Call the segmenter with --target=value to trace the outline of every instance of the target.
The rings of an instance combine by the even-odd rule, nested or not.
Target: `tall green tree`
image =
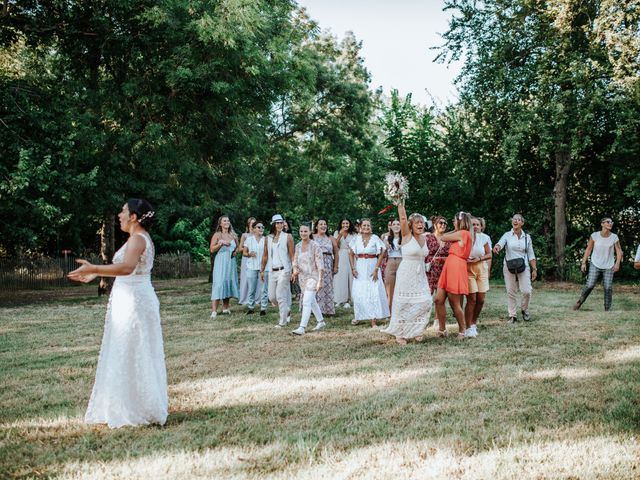
[[[513,0],[489,0],[480,2],[467,0],[447,1],[447,8],[458,14],[451,20],[449,30],[444,36],[446,42],[443,57],[466,59],[461,84],[461,103],[471,109],[493,133],[504,169],[526,166],[520,175],[512,179],[524,197],[532,191],[546,199],[546,216],[552,220],[552,225],[545,230],[553,232],[553,254],[559,277],[564,271],[571,201],[581,206],[586,203],[570,194],[579,190],[591,192],[587,200],[595,201],[602,189],[606,191],[611,187],[598,181],[602,174],[610,178],[608,167],[601,164],[608,147],[615,139],[611,134],[621,119],[613,108],[615,96],[626,95],[615,81],[616,69],[611,60],[611,51],[602,40],[603,30],[613,32],[616,26],[607,27],[601,15],[612,2],[567,0],[547,1]],[[633,13],[637,23],[637,8]],[[627,161],[638,162],[629,157]]]

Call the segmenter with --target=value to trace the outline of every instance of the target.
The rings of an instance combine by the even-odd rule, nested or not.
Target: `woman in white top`
[[[301,224],[299,230],[301,241],[296,245],[293,263],[293,270],[292,281],[298,281],[300,287],[302,298],[302,310],[300,326],[295,330],[291,332],[295,335],[304,335],[312,312],[316,319],[317,324],[313,331],[318,331],[322,329],[326,326],[321,309],[316,297],[323,284],[323,275],[327,274],[331,275],[331,271],[325,273],[326,263],[323,257],[323,252],[316,242],[310,239],[311,231],[310,226],[306,224]]]
[[[264,250],[265,237],[263,236],[264,230],[264,226],[262,222],[254,222],[252,232],[244,239],[242,252],[245,263],[247,283],[247,314],[252,314],[256,304],[260,303],[260,315],[266,315],[268,303],[268,284],[269,264],[265,270],[264,275],[265,281],[260,280],[261,261]]]
[[[589,295],[595,286],[600,275],[603,275],[604,299],[604,310],[609,312],[612,302],[612,294],[613,290],[612,285],[614,273],[619,270],[623,255],[618,236],[611,232],[614,223],[610,217],[604,217],[601,221],[601,230],[591,235],[581,263],[581,270],[584,274],[587,270],[587,260],[591,254],[591,260],[586,285],[583,289],[580,297],[574,306],[574,310],[578,310],[586,300]]]
[[[248,258],[243,255],[244,243],[247,238],[252,235],[256,222],[256,217],[250,217],[247,219],[245,232],[241,235],[237,249],[237,254],[242,254],[239,282],[239,297],[238,302],[241,306],[247,304],[248,298],[248,291],[247,264]]]
[[[89,424],[107,424],[111,428],[152,424],[165,424],[168,413],[168,391],[162,333],[158,298],[151,283],[150,273],[153,267],[155,249],[148,231],[154,220],[154,211],[147,201],[140,199],[129,199],[118,216],[121,230],[129,234],[129,239],[114,255],[112,265],[93,265],[85,260],[77,260],[83,265],[69,274],[69,279],[88,283],[98,276],[116,277],[109,300],[104,325],[104,332],[97,367],[95,381],[84,421]]]
[[[290,311],[291,291],[290,286],[292,265],[292,261],[294,253],[294,244],[292,236],[283,230],[284,224],[284,220],[281,215],[276,214],[272,217],[270,233],[266,240],[262,257],[261,270],[261,278],[264,283],[266,268],[269,267],[268,278],[268,284],[269,300],[274,303],[278,303],[279,313],[279,320],[278,327],[284,327],[288,322]]]
[[[400,220],[402,239],[402,259],[397,269],[397,282],[395,286],[389,326],[381,332],[395,336],[397,344],[406,344],[409,339],[421,340],[430,315],[432,303],[431,295],[424,268],[424,260],[429,251],[424,234],[425,226],[425,221],[421,214],[413,213],[408,219],[404,205],[398,204],[398,213]]]
[[[513,229],[503,234],[493,250],[496,255],[505,247],[505,258],[503,264],[503,272],[508,298],[508,305],[509,323],[514,323],[518,321],[516,313],[517,295],[518,286],[522,295],[521,310],[524,321],[530,321],[530,316],[528,307],[532,291],[532,283],[537,277],[537,264],[530,235],[526,234],[522,228],[525,222],[524,217],[519,214],[514,214],[511,220]],[[511,273],[507,267],[507,261],[519,258],[523,259],[525,268],[521,273]]]
[[[466,325],[465,336],[470,337],[477,337],[477,320],[485,302],[486,293],[489,289],[489,277],[488,262],[492,257],[490,237],[482,232],[482,224],[480,218],[472,217],[471,221],[475,234],[475,239],[467,263],[467,269],[469,285],[469,293],[466,297],[465,314],[465,319]]]
[[[387,297],[389,301],[389,309],[392,310],[392,305],[396,280],[396,274],[399,266],[402,260],[402,254],[401,245],[403,237],[400,220],[396,219],[392,219],[389,226],[389,232],[382,238],[387,249],[386,254],[386,267],[384,270],[384,281]]]
[[[340,221],[339,228],[333,235],[337,241],[339,250],[338,257],[338,273],[333,277],[335,302],[337,307],[341,305],[345,308],[350,308],[351,296],[353,277],[349,262],[349,245],[357,233],[352,223],[349,219],[345,218]]]
[[[354,279],[353,284],[354,318],[351,324],[356,325],[361,321],[370,320],[372,327],[376,326],[376,320],[388,318],[390,314],[385,290],[380,274],[380,265],[384,257],[385,247],[381,239],[372,232],[371,220],[362,218],[360,225],[360,232],[350,244],[350,265]]]

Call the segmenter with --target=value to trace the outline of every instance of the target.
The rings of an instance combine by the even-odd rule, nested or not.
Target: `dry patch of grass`
[[[431,329],[424,342],[403,347],[364,325],[350,326],[350,311],[339,310],[325,331],[298,338],[274,326],[277,321],[274,309],[265,317],[245,316],[240,306],[232,306],[232,316],[209,320],[208,284],[198,280],[156,282],[161,304],[170,392],[170,414],[167,426],[112,430],[82,423],[94,376],[106,305],[90,286],[74,289],[73,295],[47,292],[31,303],[17,299],[0,309],[0,478],[59,478],[422,478],[473,479],[638,478],[640,466],[637,437],[640,432],[640,330],[638,326],[639,295],[615,290],[613,312],[600,312],[600,293],[596,292],[581,312],[570,309],[581,286],[536,286],[531,308],[534,322],[506,325],[505,291],[498,285],[491,290],[476,340],[437,339]]]
[[[141,458],[105,463],[76,462],[65,466],[60,478],[72,480],[89,479],[94,480],[120,478],[144,480],[148,479],[258,477],[268,479],[310,479],[325,478],[372,479],[386,478],[403,479],[489,479],[498,480],[556,478],[592,479],[637,478],[633,466],[640,454],[640,447],[633,441],[621,442],[613,438],[598,437],[574,442],[546,442],[501,448],[492,448],[486,451],[469,455],[425,441],[383,442],[378,445],[355,449],[347,453],[330,449],[319,450],[317,446],[274,444],[257,448],[224,448],[210,449],[200,452],[165,452]],[[300,462],[288,466],[283,452],[294,450]],[[269,462],[275,468],[282,464],[282,470],[260,473]]]

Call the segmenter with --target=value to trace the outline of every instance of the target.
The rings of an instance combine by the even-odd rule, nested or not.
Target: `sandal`
[[[463,339],[467,338],[464,333],[458,333],[456,338],[459,340],[465,340]]]
[[[440,338],[444,338],[448,337],[449,333],[446,329],[444,330],[438,330],[436,333],[436,337]]]
[[[415,342],[422,342],[424,338],[421,334],[420,336],[415,337]]]
[[[396,343],[399,345],[407,345],[407,340],[403,338],[399,337],[396,338]]]

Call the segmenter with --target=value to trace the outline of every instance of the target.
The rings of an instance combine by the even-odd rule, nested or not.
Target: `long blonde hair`
[[[218,218],[216,227],[215,232],[218,232],[223,233],[222,229],[221,224],[222,219],[226,218],[229,219],[229,233],[235,237],[237,237],[237,235],[233,227],[229,216],[225,215],[222,215]]]
[[[461,211],[456,214],[455,218],[454,227],[457,230],[466,230],[470,232],[472,239],[472,243],[476,242],[475,241],[475,232],[472,226],[471,218],[472,218],[470,214],[463,211]]]

